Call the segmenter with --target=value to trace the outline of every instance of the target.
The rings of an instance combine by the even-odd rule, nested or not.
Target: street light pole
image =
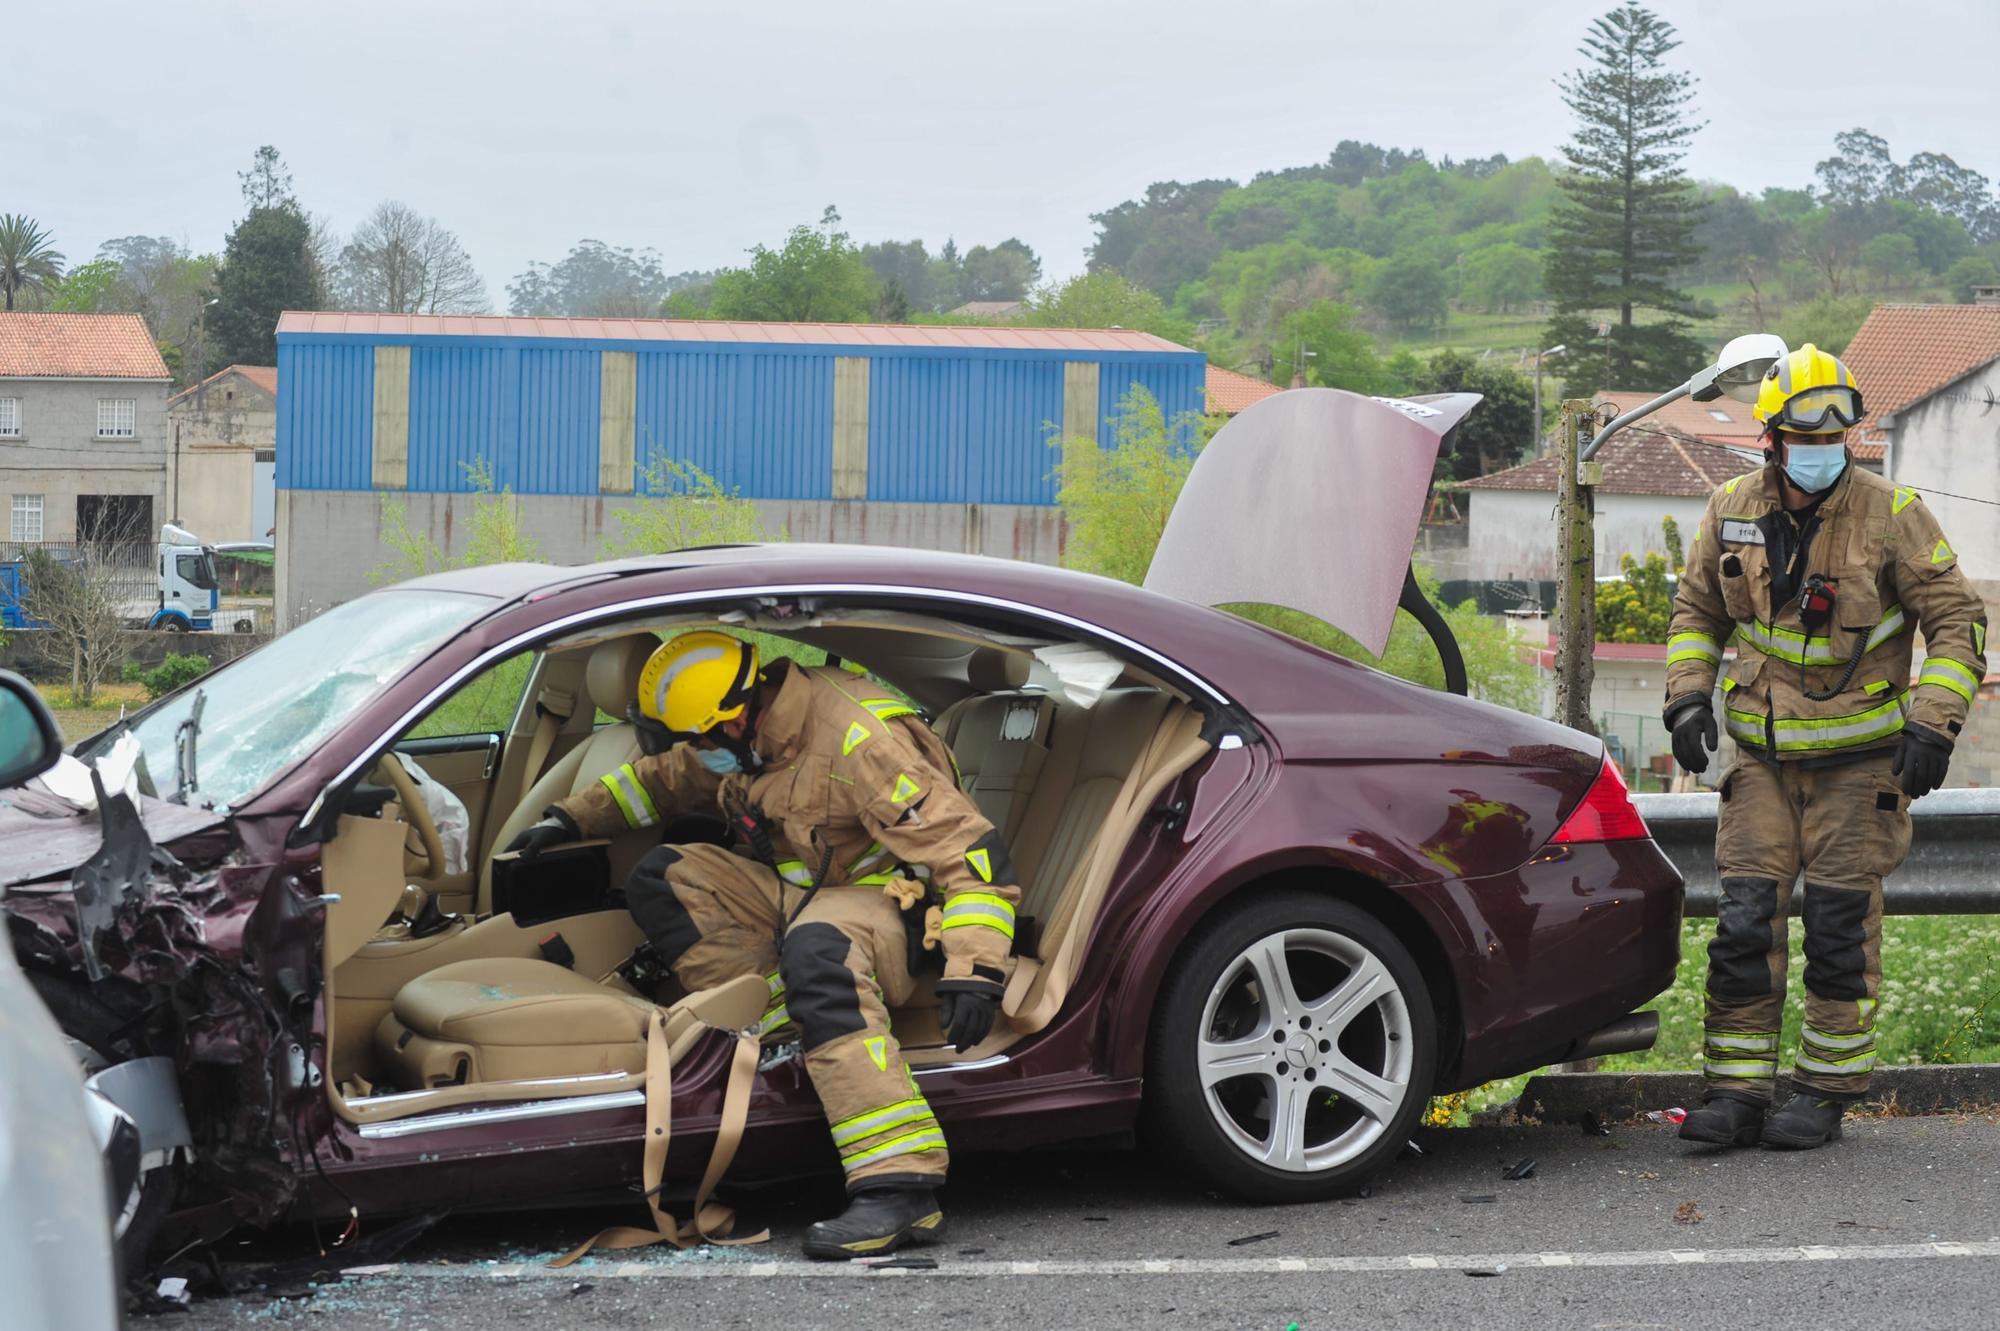
[[[1749,334],[1730,340],[1716,361],[1674,389],[1610,421],[1584,444],[1584,433],[1596,418],[1590,401],[1564,401],[1558,479],[1558,558],[1559,572],[1556,659],[1557,720],[1595,734],[1589,719],[1595,628],[1594,486],[1601,480],[1603,465],[1591,460],[1617,430],[1685,396],[1703,403],[1727,395],[1738,401],[1755,401],[1759,381],[1771,365],[1788,354],[1784,342],[1772,334]]]
[[[1542,394],[1542,362],[1545,357],[1554,357],[1566,353],[1566,344],[1559,344],[1554,347],[1538,351],[1535,358],[1534,401],[1532,451],[1538,457],[1542,451],[1542,433],[1543,417]]]

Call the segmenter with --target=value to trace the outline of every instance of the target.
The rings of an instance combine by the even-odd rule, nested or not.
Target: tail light
[[[1620,769],[1607,757],[1589,790],[1552,838],[1552,844],[1589,843],[1648,838],[1650,833],[1631,799]]]

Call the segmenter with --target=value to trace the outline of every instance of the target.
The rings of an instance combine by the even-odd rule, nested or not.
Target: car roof
[[[740,569],[755,576],[822,582],[903,583],[919,581],[942,590],[976,594],[1000,591],[1050,598],[1083,597],[1092,602],[1199,611],[1192,603],[1098,575],[998,557],[896,547],[824,543],[786,542],[705,546],[652,555],[575,565],[507,563],[444,571],[402,583],[401,587],[468,592],[512,601],[559,588],[606,579],[685,572],[709,574],[721,569]]]

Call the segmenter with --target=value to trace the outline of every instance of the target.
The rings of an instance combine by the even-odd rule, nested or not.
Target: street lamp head
[[[1725,394],[1738,402],[1755,403],[1759,382],[1771,366],[1788,354],[1786,343],[1776,335],[1760,333],[1738,336],[1726,344],[1716,363],[1695,375],[1690,382],[1690,396],[1696,401],[1711,401]]]
[[[1541,358],[1548,358],[1558,356],[1565,353],[1567,349],[1566,344],[1559,344],[1553,347],[1548,348],[1538,353]]]

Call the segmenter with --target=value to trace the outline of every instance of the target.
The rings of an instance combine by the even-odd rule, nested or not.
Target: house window
[[[133,438],[136,431],[136,399],[98,399],[97,404],[97,438]]]
[[[21,420],[20,399],[0,397],[0,437],[19,437],[21,433]]]
[[[17,542],[41,542],[44,538],[43,513],[43,495],[12,495],[10,522],[10,540]]]

